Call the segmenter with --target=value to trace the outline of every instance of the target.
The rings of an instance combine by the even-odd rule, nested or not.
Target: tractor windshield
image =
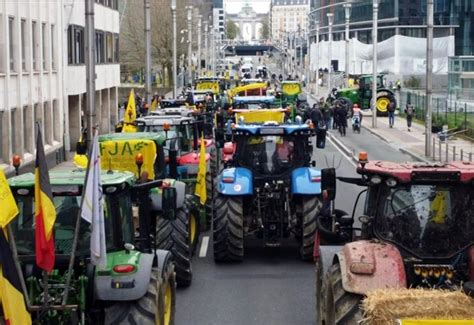
[[[282,174],[301,166],[304,164],[304,155],[302,141],[295,141],[294,137],[280,136],[275,136],[257,136],[243,137],[237,144],[238,151],[237,156],[238,164],[243,167],[249,168],[259,174],[266,175]]]
[[[120,194],[115,195],[107,195],[105,198],[104,213],[107,251],[122,249],[124,243],[133,243],[133,232],[131,212],[131,201],[128,195]],[[70,255],[72,251],[73,241],[77,217],[80,210],[81,196],[54,196],[53,200],[56,210],[57,217],[54,227],[54,236],[56,255]],[[19,215],[12,224],[12,228],[15,238],[19,254],[24,255],[35,255],[35,209],[33,196],[18,196],[16,199],[20,211]],[[77,253],[80,255],[88,255],[90,251],[90,244],[91,229],[90,224],[81,218],[78,249]]]
[[[376,229],[380,236],[399,245],[420,257],[449,257],[466,247],[474,243],[474,192],[471,185],[412,185],[407,187],[381,190],[383,193],[379,202],[379,208]]]

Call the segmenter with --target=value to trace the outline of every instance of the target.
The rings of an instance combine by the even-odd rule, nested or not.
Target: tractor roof
[[[166,140],[166,136],[161,133],[147,132],[132,132],[128,133],[115,133],[100,135],[99,138],[99,142],[110,141],[116,141],[137,140],[150,140],[154,141],[159,144],[163,144]]]
[[[86,174],[86,171],[82,169],[73,168],[59,171],[49,171],[50,181],[52,186],[83,186]],[[135,177],[131,172],[114,171],[110,173],[102,170],[101,180],[103,186],[116,185],[127,183],[131,185],[135,183]],[[28,173],[17,176],[8,179],[10,186],[16,188],[33,187],[35,183],[35,175],[32,173]]]
[[[267,122],[262,124],[236,124],[234,128],[234,132],[238,135],[301,135],[299,134],[310,135],[314,130],[307,124],[279,124],[276,122]]]
[[[411,162],[401,163],[397,163],[385,161],[369,161],[362,169],[360,166],[356,169],[359,174],[370,175],[375,175],[390,176],[395,178],[402,183],[415,182],[413,181],[426,182],[453,181],[457,181],[465,183],[470,182],[474,182],[474,162],[468,162],[434,163],[431,164]]]
[[[136,120],[138,125],[142,123],[145,125],[161,126],[167,123],[171,125],[180,125],[184,123],[191,123],[193,120],[193,118],[181,116],[182,115],[150,115]]]
[[[264,103],[273,102],[275,101],[275,97],[273,96],[236,96],[232,99],[234,100],[234,104],[245,103]]]

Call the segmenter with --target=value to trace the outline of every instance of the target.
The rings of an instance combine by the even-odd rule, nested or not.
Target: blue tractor
[[[214,259],[218,262],[242,261],[244,254],[244,237],[255,235],[262,240],[265,247],[279,247],[284,239],[294,235],[300,245],[300,252],[302,260],[311,260],[316,228],[316,218],[322,206],[321,193],[321,171],[314,168],[315,162],[311,160],[313,148],[311,141],[315,134],[312,125],[302,123],[301,118],[297,117],[295,124],[279,124],[275,122],[268,122],[261,124],[244,124],[241,118],[237,124],[233,124],[233,157],[225,162],[225,167],[217,177],[214,199],[213,217]]]

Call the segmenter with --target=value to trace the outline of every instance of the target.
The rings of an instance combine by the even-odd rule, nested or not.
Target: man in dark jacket
[[[395,104],[392,100],[388,106],[388,112],[389,124],[390,128],[393,128],[395,117]]]
[[[327,130],[325,121],[324,116],[320,109],[318,104],[314,104],[311,110],[310,115],[311,120],[316,130],[316,147],[319,148],[324,148],[325,146],[326,130]]]
[[[335,105],[334,114],[334,118],[338,129],[342,137],[346,135],[347,121],[347,111],[345,107],[338,101],[337,101]]]

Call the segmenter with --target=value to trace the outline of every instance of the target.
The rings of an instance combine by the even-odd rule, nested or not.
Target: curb
[[[362,125],[362,129],[363,128],[369,132],[373,135],[377,137],[383,141],[390,144],[392,142],[390,142],[385,138],[379,134],[377,132],[366,126]]]
[[[432,164],[433,162],[433,161],[428,159],[413,152],[404,148],[399,148],[398,150],[401,152],[406,154],[410,156],[418,161],[423,162],[428,164]]]

